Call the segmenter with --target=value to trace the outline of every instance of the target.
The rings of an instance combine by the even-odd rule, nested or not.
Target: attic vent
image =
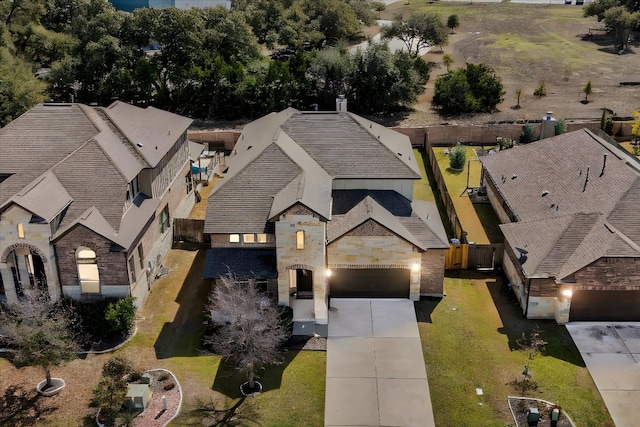
[[[143,148],[143,144],[141,143],[137,143],[136,146],[140,148]]]
[[[512,180],[517,178],[517,175],[515,174],[513,174],[511,178]]]
[[[549,191],[545,190],[544,190],[541,195],[543,197],[547,196],[549,193]]]
[[[398,152],[398,154],[397,152],[398,156],[402,156],[402,153]]]
[[[247,150],[251,149],[252,147],[252,145],[249,145],[247,148]]]

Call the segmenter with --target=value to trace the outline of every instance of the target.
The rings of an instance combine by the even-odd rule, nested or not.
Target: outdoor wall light
[[[570,289],[565,289],[561,291],[561,295],[566,298],[569,299],[572,297],[573,293],[574,292]]]
[[[325,275],[328,279],[330,277],[332,273],[330,269],[327,268],[325,271]]]
[[[412,269],[413,272],[419,272],[420,270],[420,264],[416,263],[414,264],[413,264],[411,269]]]

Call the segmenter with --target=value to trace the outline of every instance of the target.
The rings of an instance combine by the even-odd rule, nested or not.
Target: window
[[[240,241],[240,235],[238,234],[230,234],[229,239],[230,243],[239,243]]]
[[[169,230],[169,212],[168,203],[161,212],[159,218],[160,229],[161,233],[164,233],[168,228]]]
[[[134,283],[136,282],[136,272],[134,255],[132,255],[129,259],[128,261],[131,279],[131,282]]]
[[[243,242],[246,243],[255,243],[255,235],[253,234],[243,234]]]
[[[100,293],[99,278],[99,274],[96,253],[91,249],[87,247],[79,247],[76,251],[76,261],[78,274],[78,278],[82,293]]]
[[[141,269],[144,269],[144,258],[143,247],[141,243],[137,248],[137,251],[139,260],[139,264]]]
[[[297,231],[296,234],[296,249],[304,249],[304,231]]]
[[[263,233],[259,234],[257,234],[257,242],[260,243],[266,243],[267,241],[267,235]]]
[[[186,174],[185,179],[186,183],[186,187],[187,193],[190,193],[193,189],[193,182],[192,173],[191,171]]]
[[[25,238],[24,224],[20,223],[17,226],[17,228],[18,238],[23,239]]]
[[[40,224],[46,223],[46,222],[43,218],[36,215],[32,215],[31,219],[30,219],[29,223]]]
[[[128,185],[127,190],[125,207],[128,207],[132,202],[135,198],[136,196],[139,192],[139,186],[138,177],[136,176]]]

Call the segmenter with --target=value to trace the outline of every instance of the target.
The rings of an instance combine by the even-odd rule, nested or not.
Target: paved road
[[[640,423],[639,419],[640,411],[638,407],[640,400],[640,323],[598,322],[573,322],[566,325],[567,329],[571,335],[607,407],[616,427],[637,427]]]
[[[413,302],[404,300],[332,299],[329,317],[329,328],[327,344],[326,393],[325,402],[325,426],[387,426],[408,427],[412,426],[429,427],[435,426],[422,350]]]

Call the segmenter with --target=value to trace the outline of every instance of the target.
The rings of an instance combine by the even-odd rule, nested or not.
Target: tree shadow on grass
[[[202,279],[206,250],[199,250],[184,281],[176,298],[179,308],[172,322],[165,323],[154,345],[157,359],[162,359],[176,357],[198,356],[202,353],[197,349],[201,348],[201,338],[206,327],[203,323],[205,319],[204,312],[211,286],[210,280]]]
[[[235,399],[241,398],[240,385],[247,381],[246,374],[225,361],[221,361],[213,384],[212,389],[230,398]],[[283,355],[282,363],[278,365],[272,365],[255,371],[255,380],[260,382],[263,386],[262,393],[281,388],[283,373],[288,366],[295,358],[300,351],[294,350],[288,350]]]
[[[45,402],[47,398],[40,396],[34,389],[27,389],[21,385],[11,385],[0,396],[0,425],[5,426],[31,426],[42,422],[44,416],[57,410],[58,408],[54,406],[47,406]]]
[[[547,356],[562,360],[577,366],[584,367],[584,362],[567,329],[553,320],[541,320],[527,319],[523,316],[521,308],[512,290],[504,286],[507,282],[507,278],[496,276],[495,280],[487,280],[487,287],[504,326],[497,331],[508,336],[509,347],[512,351],[521,349],[517,341],[521,339],[523,333],[527,334],[537,326],[541,332],[541,338],[547,341],[546,348],[543,354]]]

